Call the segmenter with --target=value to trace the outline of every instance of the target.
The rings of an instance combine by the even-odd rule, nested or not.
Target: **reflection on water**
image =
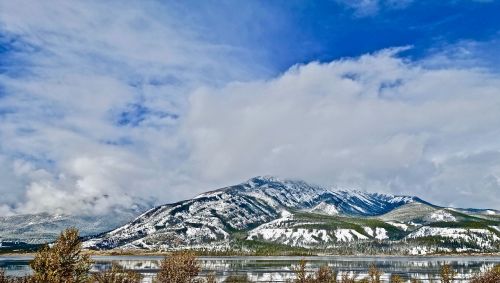
[[[451,264],[458,273],[456,282],[465,282],[475,273],[484,271],[500,263],[500,257],[366,257],[327,256],[323,257],[305,257],[308,261],[308,268],[312,270],[326,264],[340,273],[348,272],[360,279],[366,276],[368,268],[373,264],[383,271],[382,280],[387,283],[391,274],[397,274],[407,280],[414,278],[426,282],[437,279],[440,266],[445,263]],[[251,281],[274,282],[283,282],[294,277],[292,266],[297,263],[303,257],[200,257],[203,273],[214,273],[221,280],[230,275],[247,275]],[[159,264],[162,257],[156,256],[93,256],[95,263],[92,270],[99,271],[110,267],[112,262],[118,263],[126,269],[140,271],[145,277],[144,282],[151,282],[151,279],[158,270]],[[8,275],[21,275],[29,273],[29,257],[16,256],[12,257],[0,257],[0,268],[5,269]]]

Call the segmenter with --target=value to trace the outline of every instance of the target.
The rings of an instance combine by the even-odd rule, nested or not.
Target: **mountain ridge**
[[[413,253],[428,253],[434,251],[456,251],[462,249],[469,251],[494,251],[499,249],[500,239],[500,225],[498,221],[434,205],[414,196],[400,196],[351,190],[340,190],[334,191],[298,180],[280,179],[270,176],[259,176],[239,184],[205,192],[189,200],[158,206],[144,213],[128,224],[88,240],[83,244],[90,249],[126,249],[169,250],[183,248],[189,248],[214,250],[242,248],[250,251],[252,245],[280,245],[310,249],[321,248],[333,250],[346,249],[354,244],[379,248],[391,243],[391,249],[403,249],[403,241],[420,242],[430,241],[434,244],[415,245]],[[407,219],[398,219],[384,220],[382,216],[397,209],[406,210]],[[453,229],[459,237],[450,236],[447,229]],[[484,238],[482,246],[474,245],[474,241]],[[427,207],[427,211],[419,212],[422,207]]]
[[[145,205],[138,203],[131,207],[127,208],[118,208],[114,209],[105,216],[99,215],[74,215],[58,213],[50,213],[46,212],[29,214],[18,214],[11,216],[6,216],[0,217],[0,252],[3,249],[14,249],[19,246],[35,246],[54,241],[59,235],[61,231],[69,227],[78,227],[81,236],[90,236],[106,232],[116,227],[123,225],[136,218],[138,214],[142,213],[147,209]]]
[[[189,199],[145,209],[138,216],[129,213],[138,211],[133,209],[126,215],[110,215],[100,218],[44,214],[3,218],[0,227],[0,250],[16,242],[34,244],[52,241],[60,231],[68,226],[74,226],[81,229],[85,248],[98,250],[125,249],[160,251],[186,248],[216,251],[257,252],[270,249],[279,250],[278,254],[285,254],[288,250],[303,249],[310,251],[337,253],[400,253],[421,254],[451,252],[500,252],[500,212],[490,209],[451,208],[432,204],[416,196],[396,195],[366,192],[359,190],[331,189],[300,180],[282,179],[271,176],[257,176],[239,184],[208,191]]]

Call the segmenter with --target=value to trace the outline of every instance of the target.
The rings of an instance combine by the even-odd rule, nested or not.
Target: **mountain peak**
[[[269,183],[278,182],[282,183],[286,181],[275,176],[269,175],[258,175],[260,176],[256,176],[250,179],[246,182],[244,183],[250,183],[248,184],[255,183],[259,184],[262,183]]]
[[[428,206],[415,197],[373,193],[357,190],[331,190],[299,180],[281,179],[274,176],[265,175],[254,177],[243,183],[204,193],[192,199],[158,207],[140,216],[130,223],[112,231],[85,242],[85,247],[101,249],[119,248],[138,248],[143,249],[193,247],[213,247],[223,245],[230,246],[234,240],[234,232],[247,235],[247,240],[258,241],[268,241],[294,245],[327,244],[355,239],[380,241],[385,239],[398,240],[414,231],[427,222],[413,224],[413,218],[404,223],[396,222],[389,223],[374,219],[393,211],[395,215],[414,215],[416,204],[422,204],[424,211],[435,211],[434,207]]]

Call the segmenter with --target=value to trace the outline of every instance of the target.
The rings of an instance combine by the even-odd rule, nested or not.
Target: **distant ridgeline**
[[[256,177],[244,183],[205,193],[189,200],[152,208],[125,225],[94,237],[88,237],[84,244],[85,248],[102,250],[113,249],[131,249],[159,251],[191,248],[207,253],[248,254],[321,254],[325,253],[342,254],[421,254],[444,253],[491,253],[500,252],[500,212],[493,210],[447,208],[436,206],[412,196],[398,196],[357,191],[330,190],[301,181],[281,180],[274,177]]]

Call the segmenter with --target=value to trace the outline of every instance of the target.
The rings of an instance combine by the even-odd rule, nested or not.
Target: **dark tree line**
[[[33,271],[33,275],[22,277],[7,277],[0,269],[0,283],[138,283],[142,280],[140,273],[125,270],[118,265],[114,264],[107,270],[92,274],[90,270],[93,262],[88,254],[83,253],[77,229],[71,228],[62,232],[59,237],[53,245],[48,245],[39,250],[30,264]],[[161,260],[160,270],[153,282],[157,283],[213,283],[217,282],[214,274],[210,274],[204,277],[200,276],[201,267],[195,253],[188,251],[179,251]],[[331,268],[325,265],[316,270],[307,270],[307,261],[303,260],[293,267],[296,277],[289,283],[380,283],[381,271],[374,266],[370,267],[367,278],[357,280],[348,273],[339,274]],[[470,282],[475,283],[500,283],[500,264],[491,270],[473,277]],[[457,274],[450,265],[443,265],[440,271],[441,283],[451,283]],[[246,276],[228,276],[224,282],[251,282]],[[397,275],[392,275],[390,279],[391,283],[403,283],[402,278]],[[411,283],[417,283],[417,279],[412,279]]]

